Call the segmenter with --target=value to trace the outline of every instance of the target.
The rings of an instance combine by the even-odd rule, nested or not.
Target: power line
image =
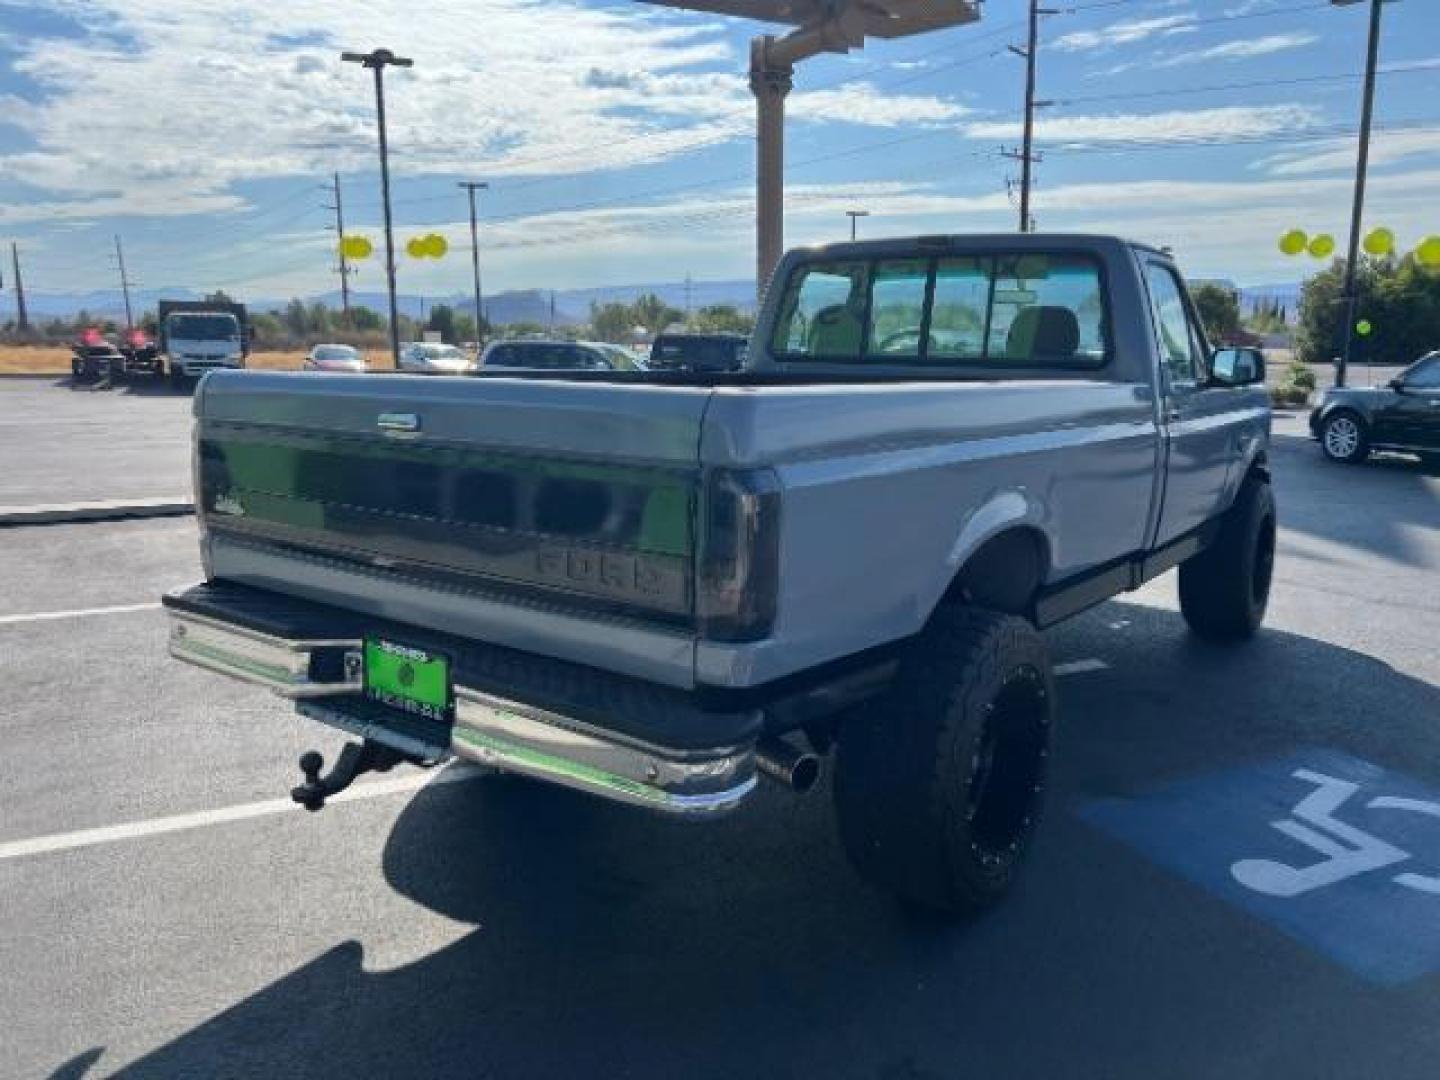
[[[1326,82],[1359,80],[1365,76],[1363,72],[1338,73],[1225,83],[1157,90],[1058,98],[1054,102],[1058,107],[1118,100],[1134,100],[1282,86],[1305,85]],[[1379,71],[1379,75],[1396,75],[1440,71],[1440,61],[1427,61],[1404,66],[1396,66]]]

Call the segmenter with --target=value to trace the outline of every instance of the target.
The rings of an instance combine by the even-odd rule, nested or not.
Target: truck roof
[[[951,250],[998,249],[1011,251],[1052,250],[1058,247],[1099,251],[1121,248],[1136,249],[1169,258],[1171,254],[1154,246],[1107,234],[1053,232],[1003,233],[963,233],[893,237],[859,241],[847,241],[796,249],[800,253],[811,255],[818,253],[837,258],[912,255],[918,250],[940,252]]]

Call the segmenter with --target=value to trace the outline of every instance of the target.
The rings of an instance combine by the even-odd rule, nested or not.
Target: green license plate
[[[414,647],[368,637],[364,642],[364,689],[366,697],[389,707],[431,720],[449,722],[453,716],[453,696],[449,658]]]

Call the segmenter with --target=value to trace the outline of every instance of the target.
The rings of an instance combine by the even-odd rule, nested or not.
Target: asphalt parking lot
[[[1063,699],[1051,805],[1021,885],[1001,908],[964,926],[945,925],[904,910],[855,879],[843,861],[823,789],[802,800],[767,788],[735,816],[707,825],[673,823],[513,780],[451,769],[370,777],[318,816],[287,805],[299,752],[340,743],[267,695],[168,661],[157,594],[200,575],[189,518],[0,529],[0,675],[8,689],[0,805],[0,1077],[485,1076],[1170,1077],[1435,1077],[1440,1049],[1440,827],[1440,717],[1440,479],[1401,457],[1356,469],[1327,465],[1293,416],[1277,420],[1273,463],[1282,530],[1268,629],[1243,648],[1204,647],[1186,635],[1169,576],[1050,633]],[[111,481],[58,463],[40,434],[48,417],[83,445],[103,449],[113,437],[70,391],[38,384],[26,409],[0,412],[5,440],[27,431],[5,470],[6,504],[62,474],[101,486]],[[172,397],[122,394],[124,454],[147,465],[145,495],[185,490],[187,410]]]

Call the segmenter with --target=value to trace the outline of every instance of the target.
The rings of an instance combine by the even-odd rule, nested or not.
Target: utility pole
[[[399,369],[399,331],[396,283],[396,274],[388,165],[388,148],[384,106],[383,73],[386,66],[413,67],[413,59],[398,57],[388,49],[376,49],[367,54],[348,52],[342,53],[341,61],[358,63],[374,72],[384,225],[386,245],[386,266],[393,366]]]
[[[1358,309],[1357,280],[1372,124],[1373,108],[1381,29],[1382,0],[1371,0],[1366,64],[1349,245],[1344,278],[1343,299],[1345,310],[1344,348],[1336,372],[1335,386],[1345,387],[1347,368],[1352,358]],[[1333,6],[1350,6],[1363,0],[1330,0]]]
[[[23,282],[18,254],[18,248],[16,243],[12,241],[12,260],[14,285],[16,293],[17,315],[17,330],[24,331],[29,328],[27,310],[25,300]]]
[[[687,323],[689,319],[692,311],[692,278],[688,270],[684,282],[685,310]]]
[[[1038,159],[1033,150],[1034,120],[1035,109],[1054,104],[1050,101],[1040,101],[1035,98],[1039,21],[1042,15],[1057,14],[1059,10],[1039,7],[1039,0],[1029,0],[1027,47],[1009,46],[1010,51],[1026,59],[1026,84],[1023,129],[1023,144],[1020,153],[1007,152],[1005,156],[1019,159],[1022,164],[1019,228],[1021,232],[1033,232],[1034,222],[1030,211],[1033,180],[1033,165]]]
[[[478,252],[478,225],[476,195],[477,190],[488,190],[490,185],[486,182],[462,181],[457,184],[468,192],[472,249],[472,263],[475,310],[476,344],[478,354],[482,337],[483,312],[481,279]]]
[[[342,317],[347,328],[350,320],[350,307],[348,279],[351,272],[344,247],[345,236],[343,222],[342,196],[338,171],[333,174],[333,190],[334,204],[325,206],[325,208],[334,210],[336,221],[335,227],[339,257],[338,267],[342,298]]]
[[[130,284],[126,272],[120,236],[116,234],[114,238],[115,242],[116,254],[126,314],[126,324],[127,330],[133,330],[134,326],[129,289]]]
[[[857,222],[859,218],[868,217],[871,213],[867,210],[847,210],[845,212],[850,221],[850,239],[853,243],[857,238]]]

